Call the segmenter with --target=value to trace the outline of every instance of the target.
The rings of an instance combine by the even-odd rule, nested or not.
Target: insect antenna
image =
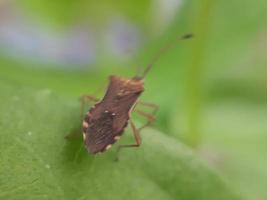
[[[148,64],[141,77],[139,78],[144,79],[153,66],[158,60],[161,56],[163,54],[167,51],[173,47],[174,47],[175,43],[175,41],[180,41],[192,38],[193,36],[193,34],[186,34],[181,37],[178,37],[176,40],[169,43],[160,50],[154,57],[150,63],[151,64]]]

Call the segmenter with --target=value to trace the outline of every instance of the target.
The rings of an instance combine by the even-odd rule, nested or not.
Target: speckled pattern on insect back
[[[86,147],[88,151],[94,154],[106,151],[111,145],[117,141],[127,125],[130,117],[130,111],[134,106],[138,98],[144,90],[143,80],[136,78],[128,79],[116,76],[110,76],[110,81],[106,93],[104,97],[100,102],[95,104],[89,111],[86,115],[83,122],[83,134]]]

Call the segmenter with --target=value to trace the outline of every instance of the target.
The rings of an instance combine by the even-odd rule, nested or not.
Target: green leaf
[[[172,138],[153,129],[147,129],[142,133],[143,143],[141,148],[122,151],[118,162],[114,162],[115,152],[115,145],[110,151],[98,156],[88,155],[80,139],[67,140],[63,137],[79,126],[79,100],[58,95],[48,89],[38,90],[14,84],[7,81],[0,81],[0,88],[1,93],[0,108],[0,199],[133,199],[167,199],[184,199],[188,200],[195,199],[201,200],[212,199],[221,200],[240,199],[227,186],[215,172],[204,164],[187,148]],[[129,142],[133,139],[128,130],[119,143]]]

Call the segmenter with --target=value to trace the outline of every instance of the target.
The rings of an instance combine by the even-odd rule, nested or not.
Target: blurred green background
[[[175,0],[101,1],[87,0],[65,1],[25,0],[15,1],[1,0],[0,5],[0,92],[0,199],[146,199],[150,196],[156,199],[239,199],[258,200],[267,199],[267,156],[267,73],[267,2],[263,0],[252,1],[246,0],[225,1],[221,0],[193,0],[189,1]],[[100,158],[87,155],[81,141],[71,143],[64,140],[64,135],[79,126],[79,96],[83,94],[93,94],[99,97],[103,95],[110,74],[131,77],[135,75],[136,71],[144,68],[164,45],[185,33],[193,33],[195,37],[191,40],[180,42],[161,57],[145,80],[145,91],[141,99],[161,106],[154,127],[143,132],[144,144],[141,151],[128,151],[118,164],[113,163],[112,158],[115,149]],[[203,166],[199,168],[192,164],[192,159]],[[51,159],[50,164],[46,164],[45,158]],[[102,181],[108,183],[110,187],[102,185]],[[68,163],[73,158],[75,165]],[[113,185],[123,188],[115,190]],[[54,171],[47,175],[45,170]],[[160,179],[165,173],[170,175]],[[165,191],[159,194],[153,191]],[[46,166],[42,170],[39,165]],[[126,193],[125,186],[130,189]],[[135,119],[141,123],[142,119]]]

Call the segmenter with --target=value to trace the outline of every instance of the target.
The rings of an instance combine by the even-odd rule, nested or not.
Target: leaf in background
[[[47,89],[38,91],[11,83],[0,81],[0,88],[1,92],[0,107],[1,112],[0,117],[0,199],[136,199],[195,199],[202,200],[211,199],[222,200],[239,199],[213,171],[199,161],[188,149],[171,138],[153,129],[148,129],[143,132],[143,144],[141,148],[123,151],[119,162],[114,162],[115,148],[100,156],[93,157],[87,153],[81,140],[67,141],[64,136],[79,125],[79,104],[77,100],[57,95]],[[132,139],[128,132],[122,139]]]

